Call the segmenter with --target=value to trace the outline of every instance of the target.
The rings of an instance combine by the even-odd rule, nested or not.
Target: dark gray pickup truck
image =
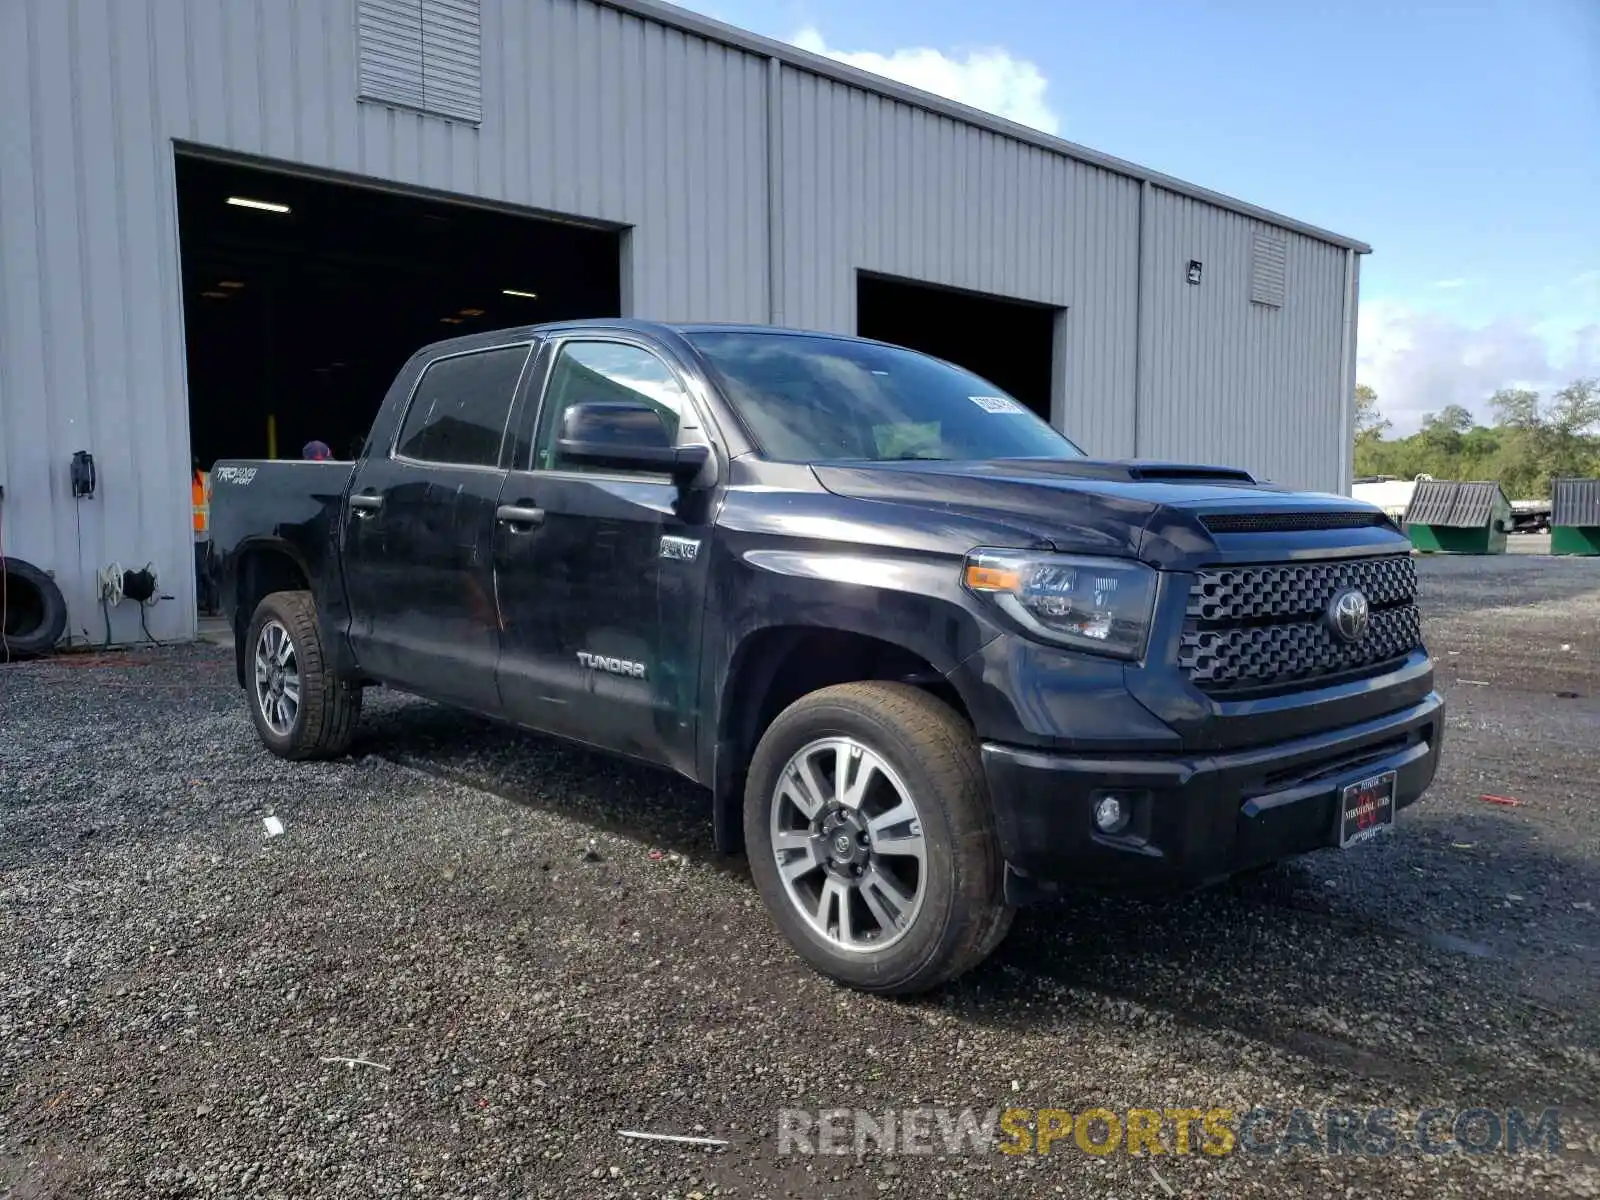
[[[1094,460],[989,383],[945,362],[877,342],[780,330],[607,321],[510,329],[426,347],[400,370],[357,463],[222,462],[213,470],[213,523],[242,687],[262,742],[287,758],[341,754],[351,740],[365,686],[381,684],[667,768],[711,788],[717,845],[747,852],[754,880],[780,929],[812,966],[855,987],[896,994],[924,990],[974,967],[1005,937],[1015,905],[1062,888],[1188,889],[1307,850],[1354,846],[1386,828],[1433,780],[1445,723],[1419,627],[1410,545],[1379,509],[1337,496],[1283,491],[1236,469]]]

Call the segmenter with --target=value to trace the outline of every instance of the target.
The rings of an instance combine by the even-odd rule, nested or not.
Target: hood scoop
[[[1140,482],[1211,485],[1234,483],[1252,485],[1259,483],[1250,472],[1236,468],[1147,460],[1100,460],[1086,459],[1026,459],[1004,460],[989,464],[997,473],[1049,475],[1053,477],[1135,483]]]

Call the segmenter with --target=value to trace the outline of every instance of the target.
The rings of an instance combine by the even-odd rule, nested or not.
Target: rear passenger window
[[[438,463],[496,467],[515,390],[530,349],[525,345],[484,351],[437,360],[425,370],[413,397],[395,452],[403,457]]]

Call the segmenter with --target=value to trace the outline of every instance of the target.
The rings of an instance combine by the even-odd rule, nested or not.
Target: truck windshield
[[[687,336],[715,373],[723,391],[765,456],[775,461],[818,462],[1082,457],[1084,452],[1014,399],[974,374],[922,354],[901,348],[836,338],[753,331],[695,331]]]

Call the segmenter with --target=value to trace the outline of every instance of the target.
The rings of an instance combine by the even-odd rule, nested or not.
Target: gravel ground
[[[1446,761],[1436,787],[1389,838],[1350,853],[1323,852],[1206,894],[1160,904],[1082,900],[1027,911],[990,964],[938,994],[906,1004],[835,988],[799,965],[764,917],[742,863],[713,853],[706,795],[671,779],[404,698],[374,693],[352,757],[332,764],[286,765],[258,748],[224,650],[205,644],[0,668],[0,1197],[69,1196],[1151,1196],[1600,1196],[1600,781],[1600,560],[1421,559],[1430,636],[1451,707]],[[1061,1142],[1051,1155],[778,1155],[780,1108],[974,1108],[1395,1108],[1406,1121],[1424,1106],[1561,1109],[1562,1154],[1094,1156]],[[622,1129],[719,1137],[721,1150],[619,1139]]]

